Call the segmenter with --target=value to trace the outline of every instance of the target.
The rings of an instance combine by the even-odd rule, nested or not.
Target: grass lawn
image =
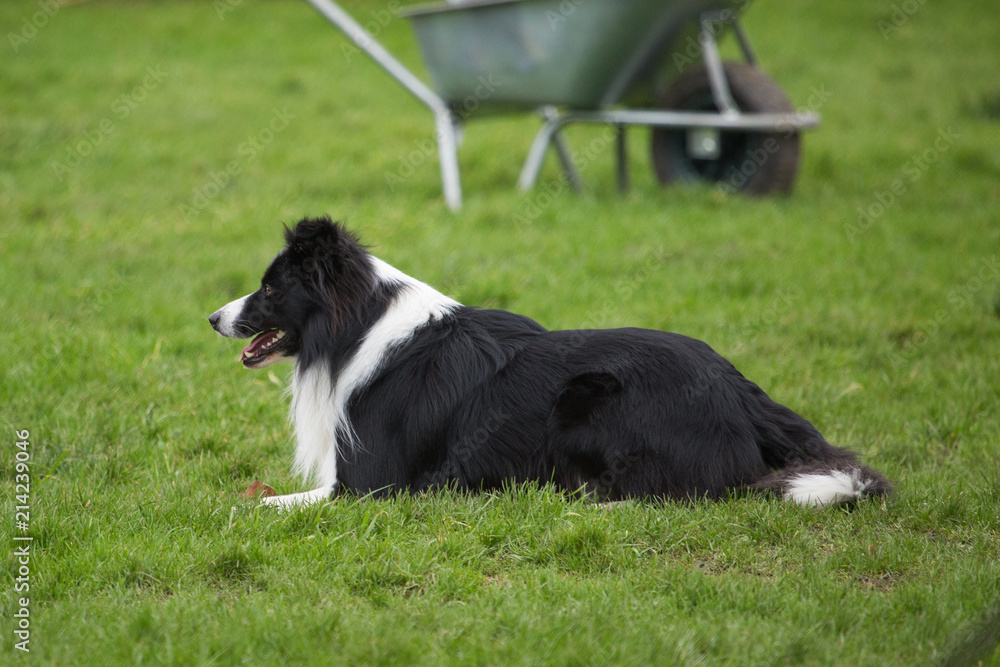
[[[466,206],[455,215],[443,205],[429,114],[300,0],[83,1],[64,6],[19,0],[0,3],[0,350],[0,421],[7,534],[19,537],[15,505],[30,504],[31,554],[26,578],[12,546],[4,554],[0,660],[4,664],[525,664],[932,664],[951,656],[1000,664],[1000,464],[1000,52],[993,1],[943,2],[760,1],[745,19],[764,67],[797,105],[821,112],[823,126],[806,136],[798,188],[786,199],[749,199],[708,188],[660,189],[650,173],[646,130],[629,134],[634,187],[625,197],[615,192],[613,151],[598,128],[571,128],[568,140],[587,157],[587,193],[547,195],[559,176],[550,157],[539,190],[524,196],[513,188],[538,120],[526,115],[470,123],[460,155]],[[323,212],[348,221],[382,258],[463,302],[517,310],[552,328],[641,325],[703,338],[777,399],[812,420],[832,442],[855,449],[895,481],[898,493],[891,501],[820,513],[766,500],[621,505],[606,511],[543,488],[469,497],[446,493],[382,501],[347,499],[285,515],[239,502],[236,493],[258,477],[285,494],[307,488],[292,476],[286,366],[245,373],[236,362],[241,344],[214,335],[205,318],[218,306],[251,290],[280,243],[281,224]],[[421,69],[411,31],[389,2],[345,2],[401,60]],[[17,431],[29,430],[30,493],[17,499]],[[15,649],[20,597],[29,597],[30,654]]]

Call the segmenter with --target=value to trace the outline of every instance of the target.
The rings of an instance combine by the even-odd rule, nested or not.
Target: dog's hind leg
[[[587,422],[595,411],[606,403],[608,399],[619,394],[623,388],[620,380],[609,372],[596,371],[581,374],[571,378],[566,382],[556,401],[552,414],[560,427],[567,428],[581,425]]]
[[[579,492],[597,502],[620,499],[619,479],[629,466],[628,446],[624,443],[619,421],[607,418],[611,403],[618,401],[623,390],[622,382],[610,372],[594,371],[576,375],[565,382],[554,404],[547,423],[547,438],[551,451],[555,483],[568,491]]]
[[[311,491],[280,496],[276,496],[264,497],[260,499],[262,504],[276,507],[282,510],[289,510],[297,507],[314,504],[329,499],[332,495],[336,488],[336,484],[320,487]]]

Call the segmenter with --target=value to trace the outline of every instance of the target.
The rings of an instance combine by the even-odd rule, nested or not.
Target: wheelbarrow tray
[[[741,155],[720,156],[722,132],[758,136],[766,132],[795,138],[794,155],[797,164],[797,132],[818,125],[818,115],[813,112],[796,113],[776,85],[762,86],[757,73],[740,77],[757,97],[765,87],[771,91],[764,101],[748,98],[746,112],[734,100],[715,40],[721,29],[733,31],[752,73],[755,57],[738,20],[749,0],[463,0],[457,4],[424,5],[408,9],[435,91],[403,65],[333,0],[307,0],[433,113],[445,202],[454,210],[462,204],[457,150],[461,123],[484,110],[538,110],[545,119],[530,149],[518,182],[522,191],[531,188],[539,174],[548,146],[554,146],[569,184],[578,190],[582,183],[573,157],[559,131],[569,123],[598,123],[616,127],[619,187],[628,187],[625,128],[634,124],[689,132],[684,155],[694,160],[741,159]],[[676,64],[688,65],[699,56],[704,64],[706,93],[716,110],[688,104],[663,105],[659,101],[686,77],[701,76],[699,68],[682,74]],[[793,166],[783,179],[790,184],[795,172]],[[638,94],[645,86],[648,94],[644,101]],[[626,103],[638,108],[619,108]]]
[[[473,0],[456,4],[419,5],[404,12],[412,22],[433,87],[445,101],[468,112],[497,107],[532,109],[545,105],[564,106],[580,110],[600,109],[614,104],[639,85],[651,83],[665,55],[675,48],[703,12],[728,10],[738,17],[747,0]]]

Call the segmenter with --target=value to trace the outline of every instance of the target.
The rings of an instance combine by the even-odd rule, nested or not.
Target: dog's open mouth
[[[257,335],[243,351],[239,360],[247,368],[261,365],[275,355],[280,355],[285,347],[285,340],[286,332],[278,329],[272,329]]]

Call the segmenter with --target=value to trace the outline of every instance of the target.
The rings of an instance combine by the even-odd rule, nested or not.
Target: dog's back
[[[805,505],[826,505],[889,492],[884,477],[859,464],[853,454],[830,446],[810,423],[774,401],[704,343],[676,334],[641,329],[548,331],[530,319],[507,312],[466,307],[370,255],[352,234],[326,219],[306,219],[286,232],[286,247],[265,271],[260,289],[219,309],[209,320],[220,334],[235,338],[254,337],[240,358],[246,368],[259,368],[281,361],[294,361],[292,412],[297,436],[296,468],[322,484],[313,491],[268,500],[283,507],[323,499],[338,489],[366,493],[413,492],[445,484],[476,490],[524,481],[551,482],[609,500],[632,497],[717,498],[732,491],[759,489]]]

